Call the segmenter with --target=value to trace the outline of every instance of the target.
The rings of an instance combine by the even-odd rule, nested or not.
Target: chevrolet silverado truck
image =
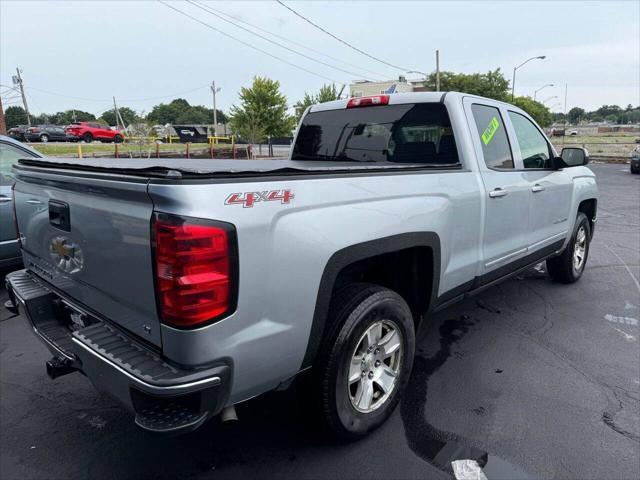
[[[584,272],[596,220],[598,189],[585,150],[570,148],[559,154],[530,116],[513,105],[467,94],[428,92],[359,97],[311,106],[300,121],[289,160],[112,159],[22,159],[13,167],[15,214],[25,269],[6,276],[11,309],[21,312],[54,356],[46,365],[51,378],[77,371],[133,412],[138,426],[157,433],[185,433],[243,401],[272,390],[287,388],[303,371],[308,394],[330,430],[342,437],[358,439],[387,420],[410,380],[417,331],[428,324],[430,314],[545,260],[550,278],[559,283],[575,283]]]

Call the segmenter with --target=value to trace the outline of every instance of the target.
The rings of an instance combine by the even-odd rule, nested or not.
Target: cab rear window
[[[314,112],[305,116],[299,129],[292,155],[292,160],[339,161],[387,163],[425,164],[442,166],[459,164],[457,150],[449,116],[445,106],[439,103],[419,103],[376,106]]]

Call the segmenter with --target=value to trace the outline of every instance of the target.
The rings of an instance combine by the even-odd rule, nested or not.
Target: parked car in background
[[[113,130],[107,126],[105,126],[95,122],[75,122],[66,127],[66,135],[68,140],[73,141],[77,141],[81,140],[88,143],[97,140],[104,142],[112,142],[119,143],[123,141],[124,137],[123,133],[117,130]]]
[[[39,158],[43,156],[36,151],[14,139],[0,135],[0,267],[4,267],[12,265],[19,265],[22,259],[18,242],[17,234],[13,220],[13,197],[11,189],[14,182],[11,172],[12,165],[19,159],[24,158]]]
[[[640,146],[638,146],[632,151],[630,161],[630,172],[633,174],[640,174]]]
[[[8,136],[16,140],[23,141],[25,140],[25,135],[26,129],[29,127],[26,125],[18,125],[18,126],[11,128],[7,131]]]
[[[570,130],[568,133],[569,136],[576,136],[578,135],[578,131],[576,130]]]
[[[24,136],[27,141],[33,142],[37,141],[45,143],[51,141],[67,141],[67,137],[65,127],[56,125],[37,125],[26,129]]]

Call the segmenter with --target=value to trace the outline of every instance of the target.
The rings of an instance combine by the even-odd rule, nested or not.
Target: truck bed
[[[451,165],[400,164],[384,163],[304,161],[294,160],[222,160],[175,158],[58,158],[47,157],[38,159],[23,159],[19,161],[18,168],[29,167],[124,174],[134,176],[164,178],[181,178],[206,177],[217,178],[253,176],[312,174],[370,172],[402,170],[431,170],[441,168],[452,169]]]

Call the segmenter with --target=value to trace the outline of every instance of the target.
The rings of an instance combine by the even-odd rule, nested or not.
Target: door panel
[[[565,171],[532,171],[523,173],[531,186],[530,214],[530,227],[528,243],[530,251],[534,251],[562,238],[566,237],[571,223],[569,217],[572,199],[572,183]]]
[[[485,215],[482,247],[483,253],[479,274],[482,275],[524,256],[527,252],[529,221],[529,200],[530,190],[529,183],[521,171],[516,170],[517,165],[511,149],[504,121],[504,113],[500,107],[490,102],[480,104],[474,99],[468,98],[464,100],[465,112],[470,125],[481,176],[485,189]]]
[[[571,204],[573,187],[571,177],[565,172],[561,170],[555,170],[553,163],[554,152],[545,136],[532,120],[519,112],[509,111],[509,116],[513,130],[512,134],[515,154],[523,166],[523,178],[528,182],[530,187],[528,247],[530,251],[535,251],[566,236],[570,222],[569,215]]]

